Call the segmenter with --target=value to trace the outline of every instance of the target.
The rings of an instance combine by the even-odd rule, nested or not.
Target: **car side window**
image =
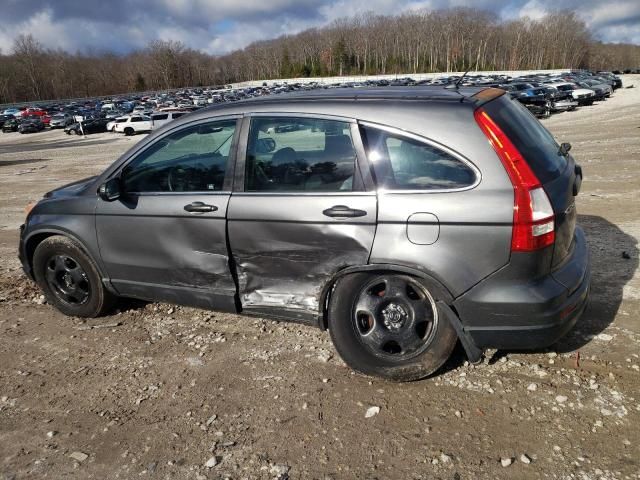
[[[323,119],[284,117],[255,117],[251,121],[246,161],[245,182],[245,191],[254,192],[336,192],[353,190],[356,158],[355,150],[352,142],[349,123]]]
[[[474,184],[476,180],[476,175],[472,168],[450,154],[430,144],[382,130],[362,125],[361,130],[369,162],[373,166],[377,187],[392,190],[440,190],[465,188]]]
[[[227,163],[236,126],[236,120],[228,120],[187,127],[161,138],[147,148],[122,170],[122,182],[125,192],[191,192],[218,191],[222,190]]]

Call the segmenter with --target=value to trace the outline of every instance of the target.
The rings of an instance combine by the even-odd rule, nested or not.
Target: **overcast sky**
[[[215,54],[222,54],[245,46],[253,41],[298,32],[307,28],[324,25],[338,18],[368,11],[385,14],[421,9],[436,9],[459,6],[471,6],[492,11],[501,18],[540,17],[548,10],[560,8],[574,10],[587,24],[597,38],[604,41],[640,43],[640,0],[348,0],[0,0],[0,51],[8,53],[17,35],[31,33],[47,47],[64,49],[73,52],[78,50],[111,51],[122,53],[145,46],[151,39],[180,40],[192,48]]]

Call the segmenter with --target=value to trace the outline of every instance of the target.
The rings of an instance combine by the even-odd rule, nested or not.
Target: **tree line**
[[[551,13],[540,19],[499,20],[491,13],[468,7],[447,10],[411,12],[392,16],[385,16],[368,13],[338,20],[326,26],[251,44],[245,48],[220,56],[209,55],[189,48],[179,41],[153,41],[145,48],[122,56],[111,53],[73,53],[45,48],[30,35],[16,37],[11,53],[0,55],[0,103],[110,95],[124,92],[160,90],[192,86],[220,85],[242,81],[280,78],[374,74],[402,74],[475,70],[528,70],[566,68],[613,69],[640,68],[640,45],[596,43],[584,22],[571,12],[563,11]]]

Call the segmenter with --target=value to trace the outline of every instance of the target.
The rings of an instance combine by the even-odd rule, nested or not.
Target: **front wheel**
[[[378,274],[358,273],[338,279],[329,306],[329,329],[332,340],[339,354],[350,367],[364,374],[378,376],[398,381],[412,381],[427,377],[440,368],[449,357],[457,341],[456,332],[447,320],[439,314],[433,294],[416,278],[399,274]]]
[[[57,235],[45,239],[36,248],[33,259],[33,269],[36,282],[43,291],[48,303],[53,305],[65,315],[81,317],[97,317],[107,311],[112,305],[114,298],[104,287],[97,269],[91,258],[73,241],[66,237]]]

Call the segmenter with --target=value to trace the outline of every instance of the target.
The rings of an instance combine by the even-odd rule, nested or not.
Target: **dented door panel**
[[[96,212],[96,227],[101,256],[107,273],[119,294],[151,299],[160,298],[178,303],[227,310],[234,310],[235,283],[230,270],[227,251],[225,217],[230,194],[222,193],[167,194],[151,194],[132,196],[113,202],[98,201]],[[215,211],[200,213],[187,212],[184,207],[195,202],[199,202],[216,207]]]
[[[315,319],[321,309],[319,304],[321,291],[334,274],[345,267],[367,264],[374,238],[377,206],[375,193],[360,193],[350,192],[341,194],[235,194],[231,197],[228,216],[229,239],[238,277],[240,302],[244,311],[269,312],[272,308],[275,315],[303,321]],[[327,217],[323,212],[339,205],[366,213],[357,217]]]

